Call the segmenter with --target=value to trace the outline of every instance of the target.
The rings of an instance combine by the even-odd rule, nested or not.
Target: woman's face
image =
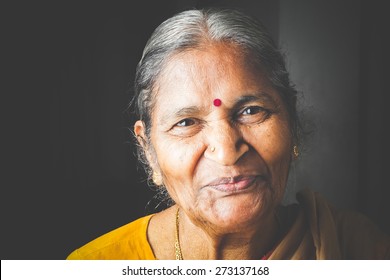
[[[152,147],[147,147],[147,153],[153,169],[162,174],[164,184],[173,200],[185,211],[193,223],[207,226],[217,232],[230,233],[253,227],[261,219],[265,219],[282,199],[287,178],[292,151],[292,142],[287,111],[278,93],[272,88],[262,72],[251,66],[237,47],[223,43],[207,45],[200,49],[191,50],[175,55],[167,64],[157,82],[155,105],[152,114],[151,141]],[[138,121],[135,126],[135,134],[144,134],[143,122]],[[214,105],[214,99],[221,99],[220,107]]]

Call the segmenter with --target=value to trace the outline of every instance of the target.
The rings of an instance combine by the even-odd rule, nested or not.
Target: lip
[[[239,192],[244,191],[250,188],[260,176],[250,175],[252,176],[245,176],[225,177],[221,177],[214,180],[207,184],[205,187],[210,187],[214,189],[222,192],[231,193],[235,193]]]

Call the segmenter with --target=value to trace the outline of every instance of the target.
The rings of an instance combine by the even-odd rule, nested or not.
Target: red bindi
[[[216,100],[215,98],[213,102],[214,106],[219,107],[222,103],[222,101],[221,100],[217,98]]]

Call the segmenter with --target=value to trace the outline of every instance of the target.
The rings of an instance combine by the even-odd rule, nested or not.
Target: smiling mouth
[[[248,189],[254,185],[258,179],[262,179],[261,176],[238,176],[234,177],[229,177],[219,178],[213,181],[204,187],[209,187],[222,192],[231,193],[235,193],[244,191]]]

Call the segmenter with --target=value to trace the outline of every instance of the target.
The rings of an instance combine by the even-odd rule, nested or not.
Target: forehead
[[[162,72],[166,75],[173,72],[172,70],[180,65],[193,72],[199,74],[213,72],[224,75],[229,74],[230,70],[239,66],[240,70],[244,70],[248,72],[258,72],[249,61],[249,54],[242,48],[234,44],[217,42],[218,43],[211,43],[203,44],[196,48],[183,51],[173,55],[168,61],[165,68]]]
[[[177,98],[182,97],[188,93],[201,95],[210,94],[229,88],[238,90],[244,87],[269,86],[269,83],[260,67],[253,62],[247,52],[238,46],[230,43],[216,43],[203,44],[195,49],[186,50],[171,56],[166,63],[156,84],[156,95],[157,99],[162,99],[168,91],[172,94],[175,92],[179,94]]]

